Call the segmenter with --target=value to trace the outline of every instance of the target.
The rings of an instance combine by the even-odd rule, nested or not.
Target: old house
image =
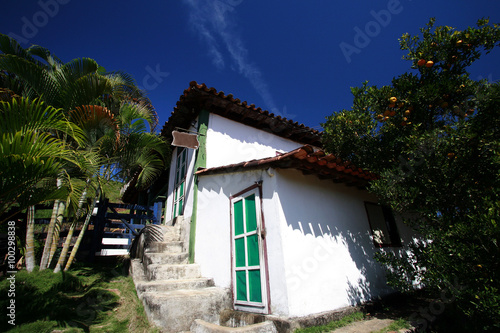
[[[308,315],[352,305],[391,292],[386,285],[383,270],[373,259],[374,253],[380,249],[399,247],[410,239],[411,233],[407,227],[395,221],[390,211],[377,204],[377,198],[364,189],[367,183],[377,176],[321,151],[321,135],[318,131],[262,110],[202,84],[192,83],[179,100],[175,109],[161,133],[170,140],[174,130],[195,134],[199,141],[198,149],[175,147],[170,170],[164,223],[171,224],[182,220],[186,225],[186,241],[189,235],[189,259],[200,265],[203,276],[213,277],[216,286],[231,289],[234,309],[251,312],[291,317]]]

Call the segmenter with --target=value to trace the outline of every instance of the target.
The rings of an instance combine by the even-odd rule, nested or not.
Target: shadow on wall
[[[356,305],[390,292],[390,288],[386,285],[385,274],[381,265],[374,260],[376,250],[373,244],[363,201],[370,197],[365,192],[339,184],[319,180],[313,176],[300,176],[293,179],[307,178],[307,183],[291,181],[280,187],[279,196],[288,227],[300,231],[303,236],[304,244],[296,244],[311,246],[311,242],[305,242],[312,234],[315,244],[325,249],[331,255],[317,264],[318,271],[322,265],[336,265],[339,273],[321,285],[339,289],[335,284],[340,282],[347,283],[346,292],[350,305]],[[314,260],[308,257],[302,259],[304,262]],[[315,255],[317,251],[313,249],[311,256]],[[345,274],[345,278],[339,277],[338,274]],[[357,279],[352,279],[353,275],[357,275]]]
[[[285,177],[280,179],[277,190],[288,228],[301,232],[297,244],[293,245],[300,254],[309,253],[293,263],[293,267],[288,267],[286,274],[291,284],[290,291],[308,284],[311,277],[320,274],[323,266],[328,265],[333,266],[335,276],[326,276],[318,288],[332,288],[332,293],[344,299],[346,293],[349,304],[356,305],[375,298],[380,295],[388,293],[392,290],[387,287],[383,268],[373,259],[377,250],[374,246],[363,201],[370,201],[371,196],[365,192],[344,185],[320,180],[314,176],[304,176],[301,172],[294,170],[280,170],[279,173]],[[203,193],[198,199],[198,209],[218,210],[214,202],[219,202],[220,196],[228,198],[232,194],[230,189],[241,189],[254,184],[256,179],[262,179],[261,171],[249,171],[238,174],[238,177],[223,174],[206,178],[199,185]],[[267,225],[272,222],[265,216]],[[264,199],[271,199],[264,193]],[[306,250],[305,246],[313,247]]]

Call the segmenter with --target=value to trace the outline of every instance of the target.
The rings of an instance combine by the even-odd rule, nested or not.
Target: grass
[[[346,326],[354,322],[363,320],[365,315],[361,312],[355,312],[340,319],[329,323],[325,325],[303,328],[295,330],[295,333],[315,333],[328,332],[338,328]]]
[[[127,273],[127,267],[124,262],[112,265],[99,265],[87,266],[77,265],[68,272],[62,272],[55,274],[50,270],[28,272],[20,270],[15,276],[16,323],[15,328],[4,320],[0,322],[0,332],[50,332],[57,330],[65,333],[82,332],[108,333],[129,332],[139,333],[152,332],[160,332],[148,322],[142,304],[137,297],[132,279]],[[8,295],[9,282],[3,276],[0,282],[0,295]],[[1,297],[0,302],[0,307],[7,308],[10,297]]]
[[[407,320],[402,318],[401,318],[394,321],[388,326],[387,327],[380,330],[371,332],[372,333],[385,333],[393,331],[398,331],[401,329],[409,329],[412,327],[411,326]]]

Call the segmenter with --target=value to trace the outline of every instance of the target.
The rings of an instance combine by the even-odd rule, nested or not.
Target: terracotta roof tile
[[[189,86],[180,97],[169,119],[163,127],[161,134],[170,140],[172,130],[176,127],[187,128],[196,117],[201,109],[205,109],[211,112],[235,121],[237,121],[256,128],[270,131],[277,135],[301,143],[321,147],[321,132],[283,117],[257,107],[253,104],[234,98],[232,94],[227,95],[222,91],[218,92],[214,87],[209,88],[204,84],[199,84],[192,80]]]
[[[277,156],[242,162],[240,163],[217,167],[197,170],[196,175],[204,175],[244,171],[251,169],[255,169],[271,167],[284,169],[293,168],[300,170],[308,174],[316,174],[322,179],[330,179],[338,183],[344,183],[362,188],[366,186],[369,181],[377,179],[377,175],[371,172],[363,170],[354,166],[348,162],[343,161],[332,154],[328,154],[309,145],[305,145],[289,152],[277,155]]]

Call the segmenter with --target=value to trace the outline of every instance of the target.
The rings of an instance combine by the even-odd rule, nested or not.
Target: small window
[[[369,222],[371,229],[374,244],[378,247],[401,246],[401,242],[394,218],[390,208],[373,203],[365,202],[365,206],[367,213]]]

